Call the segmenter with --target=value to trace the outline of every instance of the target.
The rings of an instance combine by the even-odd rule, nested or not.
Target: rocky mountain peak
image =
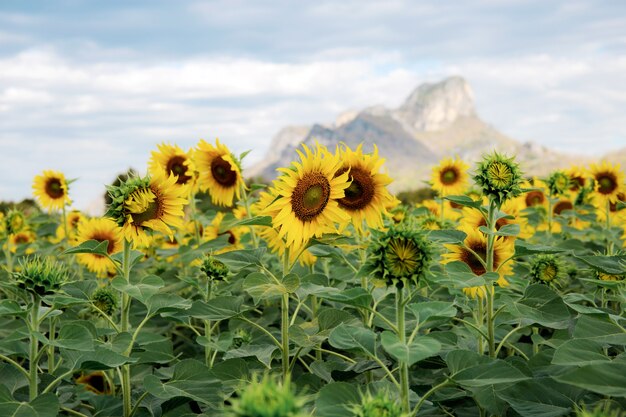
[[[416,88],[396,111],[396,117],[416,131],[436,131],[445,129],[461,117],[468,116],[475,116],[475,112],[472,89],[463,77],[451,77],[436,83],[424,83]]]

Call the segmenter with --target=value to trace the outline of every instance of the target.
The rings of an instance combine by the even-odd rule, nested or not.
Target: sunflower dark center
[[[45,189],[46,193],[50,198],[57,199],[64,197],[64,192],[61,181],[57,178],[49,178],[45,185]]]
[[[232,245],[234,245],[236,242],[236,237],[233,232],[229,230],[224,233],[228,235],[228,243]]]
[[[404,278],[409,277],[418,271],[417,270],[419,264],[420,258],[418,249],[413,241],[401,238],[402,239],[396,239],[389,242],[389,248],[385,253],[385,264],[395,278]]]
[[[186,184],[192,177],[187,175],[188,167],[184,163],[186,160],[186,158],[181,156],[174,156],[168,160],[166,167],[167,172],[178,176],[177,181],[178,184]]]
[[[609,204],[609,208],[611,212],[615,212],[619,211],[618,208],[617,202],[610,202]],[[617,200],[621,202],[625,202],[626,200],[626,194],[625,194],[621,192],[617,194]]]
[[[570,177],[570,185],[569,189],[572,191],[577,191],[584,186],[585,180],[583,177],[577,176],[575,177]]]
[[[77,217],[73,217],[70,221],[70,226],[72,229],[76,229],[80,220],[80,217],[76,216]]]
[[[113,252],[115,244],[114,237],[101,232],[100,233],[96,233],[91,236],[91,239],[96,240],[99,242],[108,241],[107,248],[107,252],[110,256]],[[97,255],[100,256],[102,255]]]
[[[568,210],[572,210],[573,208],[573,204],[569,201],[561,201],[556,203],[553,210],[554,214],[560,215],[563,211]]]
[[[496,222],[495,228],[497,232],[498,231],[499,231],[502,226],[509,224],[509,221],[505,218],[499,218]],[[483,216],[478,224],[478,227],[482,226],[486,226],[486,221]]]
[[[137,212],[131,212],[130,214],[133,220],[133,224],[136,226],[142,226],[142,223],[155,219],[162,217],[164,208],[162,207],[160,194],[151,189],[150,189],[149,193],[155,197],[150,201],[146,199],[147,203],[143,211]]]
[[[104,376],[100,374],[96,374],[91,376],[90,376],[87,382],[87,384],[93,388],[93,389],[99,393],[104,393],[106,388]]]
[[[366,171],[358,167],[354,167],[350,170],[349,179],[352,181],[349,187],[345,191],[345,196],[339,200],[339,204],[345,209],[350,210],[361,210],[368,206],[373,199],[375,194],[375,185],[372,176]],[[343,174],[348,168],[343,168],[337,172],[336,176]]]
[[[611,173],[601,173],[596,176],[596,180],[598,183],[598,192],[602,194],[611,194],[618,187],[617,180],[616,176]]]
[[[225,187],[231,187],[235,185],[237,181],[237,174],[231,167],[229,162],[220,157],[216,157],[211,163],[211,171],[212,175],[216,182]]]
[[[469,251],[463,249],[461,256],[461,260],[468,265],[474,274],[479,276],[486,273],[486,269],[477,257]],[[468,245],[470,249],[476,253],[484,261],[486,261],[486,244],[479,242],[475,242]],[[495,252],[494,255],[494,266],[496,266],[495,257]]]
[[[311,172],[305,174],[297,183],[293,191],[291,200],[292,210],[297,218],[303,221],[311,221],[321,213],[327,205],[330,195],[330,184],[327,178],[322,174],[318,172]]]
[[[29,239],[27,235],[22,234],[18,234],[15,238],[15,243],[18,244],[24,244],[29,242]]]
[[[526,194],[525,202],[527,207],[535,206],[544,203],[545,199],[545,198],[544,194],[540,191],[531,191]]]
[[[458,170],[454,167],[448,167],[440,173],[440,181],[445,185],[451,185],[455,183],[456,182],[459,175]]]

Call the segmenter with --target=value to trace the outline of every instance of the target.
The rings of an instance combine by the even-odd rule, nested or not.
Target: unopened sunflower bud
[[[519,165],[515,162],[513,158],[507,158],[495,152],[492,154],[488,155],[478,164],[474,178],[477,185],[481,187],[484,195],[495,201],[498,207],[501,207],[504,202],[521,194],[521,190],[520,186],[523,180]]]
[[[534,258],[531,264],[531,276],[533,281],[546,284],[551,284],[557,281],[565,275],[565,269],[563,265],[556,256],[549,254],[547,255],[539,255]]]
[[[234,400],[230,415],[234,417],[304,417],[303,406],[304,400],[295,394],[288,383],[284,383],[276,382],[274,378],[265,375],[260,381],[256,379],[249,383],[240,395],[238,399]]]
[[[388,394],[380,390],[374,397],[369,393],[363,396],[361,404],[356,406],[353,411],[356,417],[404,417],[400,404],[396,401],[390,398]]]
[[[562,171],[554,171],[548,178],[546,182],[548,186],[551,196],[559,196],[565,194],[569,189],[570,184],[569,181],[569,176]]]
[[[207,255],[202,264],[201,269],[206,275],[210,281],[224,281],[227,276],[229,272],[228,266],[211,255]]]
[[[57,292],[60,288],[68,279],[68,271],[65,265],[47,258],[40,258],[36,256],[25,261],[21,262],[20,272],[13,273],[13,278],[18,287],[36,295],[43,296]]]
[[[99,288],[92,294],[91,299],[94,306],[104,313],[110,316],[116,311],[118,303],[118,299],[115,293],[110,289],[106,287]]]
[[[248,344],[252,341],[252,337],[248,331],[244,329],[237,329],[233,335],[233,340],[230,347],[232,349],[237,349],[244,345]]]
[[[15,234],[25,229],[26,227],[26,221],[23,213],[17,210],[13,209],[8,212],[5,218],[5,230],[7,234]]]

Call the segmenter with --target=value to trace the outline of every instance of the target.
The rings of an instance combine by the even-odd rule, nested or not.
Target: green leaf
[[[212,405],[222,401],[220,394],[221,381],[212,375],[209,369],[201,362],[191,359],[187,359],[176,364],[172,378],[166,382],[161,382],[155,375],[148,375],[144,377],[143,383],[145,390],[154,396],[162,400],[167,400],[177,397],[186,397],[194,400],[206,405]]]
[[[425,301],[427,302],[413,303],[408,305],[408,307],[415,316],[420,326],[420,328],[426,324],[429,319],[446,318],[456,317],[457,311],[453,304],[449,302],[439,301]]]
[[[626,255],[616,256],[602,256],[598,255],[592,256],[581,256],[573,255],[576,259],[580,260],[594,269],[603,273],[611,275],[617,275],[626,274]]]
[[[381,335],[381,343],[385,351],[391,355],[395,359],[400,362],[408,364],[410,366],[426,358],[433,356],[439,352],[441,348],[441,344],[435,339],[428,337],[416,337],[409,346],[400,340],[395,333],[388,331],[384,331]]]
[[[573,336],[576,339],[592,339],[599,343],[626,345],[626,332],[619,326],[614,323],[608,315],[582,315],[579,318],[574,329]]]
[[[498,396],[505,401],[520,415],[524,417],[556,417],[570,414],[573,403],[571,399],[546,384],[552,381],[541,382],[537,380],[521,381],[506,390],[498,392]]]
[[[0,316],[8,315],[12,316],[23,315],[28,315],[28,310],[23,309],[16,301],[10,300],[4,299],[6,300],[0,300]]]
[[[324,386],[319,392],[315,403],[316,409],[316,416],[321,417],[346,417],[352,415],[351,410],[356,405],[361,404],[361,397],[358,386],[343,382],[334,382]]]
[[[119,277],[115,278],[111,283],[113,288],[127,294],[132,298],[136,299],[145,305],[147,305],[148,299],[158,292],[162,288],[164,284],[162,279],[155,275],[148,275],[141,278],[138,282],[134,283],[126,282],[123,278]]]
[[[80,253],[94,254],[104,256],[108,255],[107,249],[108,245],[108,241],[88,240],[75,247],[66,250],[61,254],[82,254]]]
[[[565,342],[556,349],[552,360],[552,364],[557,365],[581,366],[598,364],[608,362],[609,358],[604,354],[602,345],[594,340],[582,339],[573,339]]]
[[[460,385],[469,388],[473,388],[517,382],[530,379],[517,368],[504,361],[493,358],[490,362],[476,365],[465,369],[451,376],[452,379]]]
[[[572,385],[607,396],[626,397],[626,363],[619,362],[615,361],[600,364],[588,365],[576,368],[564,374],[553,377],[558,381]]]
[[[348,325],[342,323],[332,331],[329,337],[329,342],[334,348],[345,350],[359,350],[373,356],[375,355],[376,333],[366,328]]]
[[[238,221],[232,225],[233,227],[246,226],[263,226],[272,227],[272,216],[257,216],[249,219],[245,219]]]
[[[0,384],[0,416],[5,417],[56,417],[59,411],[59,402],[56,396],[50,393],[40,395],[31,402],[21,402],[14,399],[8,389],[4,386]]]
[[[205,320],[211,320],[215,321],[228,319],[237,316],[242,312],[241,307],[243,300],[241,297],[229,296],[220,296],[211,299],[206,302],[202,301],[195,301],[191,307],[187,312],[190,316]]]
[[[541,245],[534,245],[522,240],[518,239],[515,242],[515,257],[527,256],[531,255],[542,254],[554,254],[564,252],[566,251],[563,249],[557,248],[553,246]]]
[[[485,226],[479,226],[479,230],[486,235],[503,236],[515,236],[519,235],[520,231],[520,226],[517,224],[506,224],[496,231],[491,231]]]
[[[224,357],[225,359],[238,358],[251,357],[255,357],[269,369],[271,369],[272,356],[274,352],[278,349],[276,345],[272,344],[257,345],[252,344],[241,347],[237,349],[229,350]]]
[[[183,298],[175,294],[165,293],[157,293],[150,297],[145,304],[148,309],[148,315],[155,315],[161,313],[181,310],[185,310],[191,307],[192,303],[191,301]]]
[[[265,248],[258,248],[260,249],[230,251],[222,254],[216,255],[214,256],[233,270],[238,270],[253,265],[261,266],[262,262],[261,259],[265,253]]]
[[[479,364],[485,363],[489,363],[490,359],[473,351],[463,350],[455,350],[448,353],[445,357],[445,361],[449,369],[451,374],[455,374],[463,370]]]
[[[478,200],[474,200],[468,196],[462,195],[457,195],[453,196],[447,196],[443,198],[461,206],[471,207],[479,210],[482,205],[482,201]]]
[[[92,333],[92,324],[91,326],[78,322],[72,322],[68,323],[64,323],[59,332],[58,338],[53,341],[50,341],[49,344],[62,348],[83,351],[93,351],[94,347],[93,341],[95,338],[94,333]]]
[[[281,282],[286,292],[292,294],[296,292],[300,285],[300,280],[298,275],[294,273],[291,273],[282,278]]]
[[[433,240],[440,243],[447,244],[453,244],[462,243],[468,235],[462,231],[456,230],[435,230],[429,232],[428,235],[429,239]]]
[[[356,320],[356,318],[352,315],[346,311],[332,308],[321,308],[318,312],[317,317],[320,331],[326,330],[330,330],[338,326],[339,324]]]
[[[361,308],[369,308],[372,302],[372,296],[368,291],[360,287],[356,287],[341,291],[333,288],[329,288],[324,291],[318,293],[318,297],[323,299]]]
[[[513,304],[512,309],[517,311],[516,315],[524,324],[532,324],[536,323],[548,327],[556,329],[566,329],[569,325],[570,314],[566,305],[559,295],[547,286],[542,284],[534,284],[526,288],[523,298]]]
[[[253,272],[246,277],[243,283],[243,289],[250,294],[254,300],[255,304],[257,304],[261,301],[270,299],[281,296],[287,293],[287,290],[283,284],[278,282],[268,275],[258,272]]]

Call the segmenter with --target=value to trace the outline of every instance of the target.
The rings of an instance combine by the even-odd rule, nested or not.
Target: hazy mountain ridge
[[[249,169],[249,174],[272,180],[276,175],[276,168],[289,165],[297,156],[295,150],[303,143],[312,145],[317,141],[331,149],[341,142],[353,148],[362,143],[365,150],[370,151],[375,143],[378,147],[380,155],[387,159],[385,167],[394,180],[392,187],[396,191],[420,186],[423,181],[428,180],[432,166],[445,156],[458,156],[470,164],[476,161],[485,153],[494,150],[516,156],[524,171],[530,175],[542,175],[556,168],[566,167],[574,163],[584,164],[591,160],[587,157],[560,153],[531,142],[522,143],[508,137],[480,119],[476,113],[471,87],[462,77],[451,77],[437,83],[424,83],[412,91],[402,105],[395,109],[389,109],[383,106],[372,106],[357,112],[351,111],[340,114],[335,122],[329,125],[315,124],[309,127],[286,127],[275,136],[264,160]],[[626,147],[621,151],[606,156],[615,162],[626,161]]]

